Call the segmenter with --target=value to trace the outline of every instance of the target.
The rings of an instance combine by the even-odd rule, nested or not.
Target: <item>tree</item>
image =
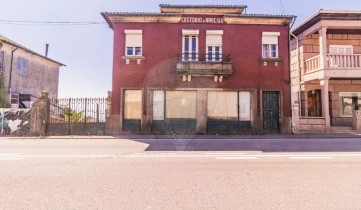
[[[10,104],[9,103],[6,99],[6,90],[5,81],[6,81],[3,75],[1,73],[0,76],[0,108],[10,108]]]

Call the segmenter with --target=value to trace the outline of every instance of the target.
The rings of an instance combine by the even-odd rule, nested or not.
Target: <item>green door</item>
[[[273,91],[266,91],[262,93],[262,98],[263,118],[263,127],[264,131],[267,131],[271,133],[279,132],[279,92]]]

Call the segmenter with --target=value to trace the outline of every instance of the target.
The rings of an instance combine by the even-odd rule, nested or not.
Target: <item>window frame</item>
[[[17,75],[25,77],[29,76],[28,75],[28,63],[29,63],[28,59],[24,58],[19,56],[17,59],[16,69]]]
[[[199,61],[199,30],[193,30],[183,29],[182,32],[182,61]],[[193,38],[195,38],[195,45],[195,49],[193,49]],[[188,38],[188,45],[186,45],[186,38]],[[186,48],[187,46],[188,50],[186,52]],[[187,57],[186,55],[187,52]]]
[[[262,58],[267,59],[278,59],[279,57],[279,40],[280,32],[262,32],[262,48],[261,46],[262,52]],[[267,50],[266,52],[265,48],[266,46]]]
[[[143,31],[138,29],[127,29],[124,31],[125,35],[125,56],[128,57],[141,57],[143,54]],[[137,39],[133,37],[136,36],[140,36],[140,41],[138,40],[140,43],[135,44],[133,43],[129,43],[131,39]],[[131,55],[129,52],[128,54],[130,48],[131,50]],[[135,41],[133,40],[132,40],[133,42]],[[138,47],[139,49],[139,50],[137,49]]]

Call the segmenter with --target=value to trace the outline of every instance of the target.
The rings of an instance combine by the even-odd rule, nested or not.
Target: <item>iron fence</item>
[[[65,99],[50,99],[50,123],[94,123],[105,122],[106,114],[105,116],[106,104],[106,98],[67,98]]]

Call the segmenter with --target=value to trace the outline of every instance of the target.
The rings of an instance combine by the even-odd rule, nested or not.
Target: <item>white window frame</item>
[[[223,42],[223,30],[207,30],[206,33],[206,47],[205,51],[206,53],[205,58],[206,56],[206,61],[217,62],[221,62],[222,60],[222,54],[223,46],[222,48]],[[215,40],[215,43],[210,43],[210,40]],[[218,53],[215,52],[217,52],[216,49],[218,46]],[[208,49],[211,48],[211,51]]]
[[[199,46],[198,42],[199,38],[198,39],[199,34],[199,30],[193,30],[183,29],[182,32],[182,61],[198,61],[199,59]],[[193,37],[195,37],[196,43],[196,47],[195,51],[193,51],[192,46],[192,41]],[[188,45],[188,52],[187,51],[186,53],[185,45],[185,40],[187,36],[189,38]],[[187,56],[184,54],[188,53],[188,56]],[[193,53],[195,53],[195,56],[193,56]]]
[[[143,37],[142,32],[143,34],[142,30],[131,30],[127,29],[124,31],[125,35],[125,56],[135,56],[139,57],[142,56],[143,52],[142,41]],[[128,54],[128,48],[132,48],[132,53],[130,54]],[[138,48],[140,48],[140,53],[138,54],[136,54],[137,47]]]
[[[16,71],[19,76],[21,76],[26,77],[28,74],[28,63],[29,63],[28,59],[22,57],[18,57],[16,63]]]
[[[280,32],[262,32],[262,58],[279,58],[279,41],[278,39],[280,35]],[[272,50],[272,47],[275,47],[275,50]],[[274,53],[272,52],[275,52],[275,55],[273,55]],[[265,50],[266,49],[268,50]]]

